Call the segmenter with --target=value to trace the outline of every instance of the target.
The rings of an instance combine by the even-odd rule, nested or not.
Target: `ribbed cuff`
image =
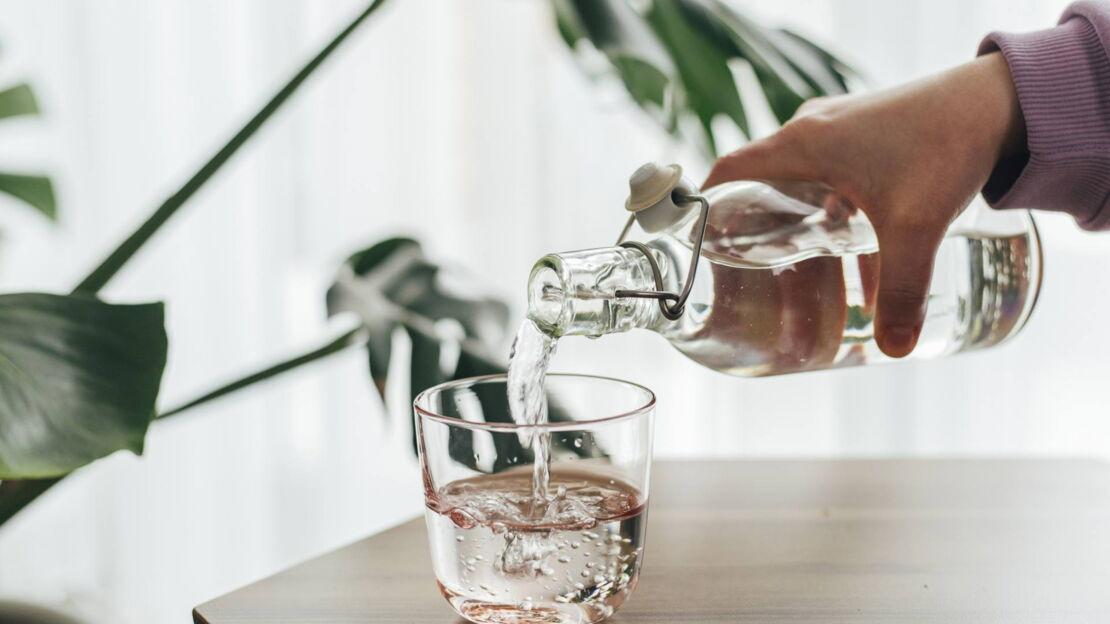
[[[1054,28],[1025,34],[992,33],[980,44],[980,55],[1000,49],[1009,66],[1026,126],[1028,154],[998,163],[983,191],[984,198],[994,207],[1051,210],[1070,213],[1084,229],[1110,229],[1110,208],[1106,207],[1110,194],[1110,60],[1095,25],[1073,10],[1089,3],[1079,3],[1065,14],[1066,22]]]

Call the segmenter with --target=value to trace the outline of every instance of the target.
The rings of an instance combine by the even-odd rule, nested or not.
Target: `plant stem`
[[[164,201],[141,225],[78,284],[74,293],[95,293],[102,289],[134,255],[265,123],[296,91],[305,81],[385,0],[373,0],[368,6],[290,79],[251,119],[176,192]],[[159,416],[164,417],[180,412],[251,384],[339,350],[351,344],[352,335],[359,330],[353,330],[317,350],[281,363],[218,389]],[[4,523],[67,475],[54,478],[0,481],[0,526]]]
[[[361,324],[312,350],[286,359],[227,383],[204,394],[163,412],[154,418],[158,420],[177,415],[196,407],[343,350],[349,347],[363,345],[365,337],[364,328]],[[0,526],[4,523],[67,475],[54,478],[0,481]],[[400,306],[390,305],[388,314],[395,321],[408,329],[438,340],[444,339],[435,330],[434,323],[425,317],[410,311]],[[459,345],[461,350],[492,367],[503,366],[489,355],[481,344],[465,338]]]
[[[154,420],[159,420],[173,416],[213,400],[338,352],[352,346],[360,346],[365,344],[363,325],[359,326],[308,352],[291,357],[222,385],[204,394],[158,414]],[[436,340],[444,339],[434,329],[434,324],[423,316],[412,313],[399,306],[395,306],[391,311],[392,318],[409,330],[417,332]],[[503,365],[490,357],[479,343],[465,339],[459,343],[460,348],[476,359],[488,363],[492,368]]]
[[[170,417],[249,386],[353,346],[364,344],[364,332],[361,325],[346,332],[325,344],[306,353],[292,357],[218,387],[196,398],[158,414],[155,419],[158,420]]]
[[[362,344],[363,328],[360,326],[346,332],[318,348],[308,352],[288,359],[224,385],[181,405],[159,414],[155,419],[160,419],[175,415],[240,389],[352,346]],[[2,525],[34,500],[68,475],[53,478],[39,479],[25,479],[0,481],[0,525]]]
[[[351,346],[366,345],[365,325],[361,324],[309,352],[288,358],[213,389],[205,394],[159,414],[155,420],[166,418],[278,375],[345,349]],[[416,332],[436,341],[446,340],[436,329],[435,324],[431,319],[387,300],[375,303],[387,322],[401,325],[410,331]],[[504,365],[491,356],[483,344],[472,339],[464,338],[459,341],[459,348],[474,359],[494,368]]]
[[[299,71],[214,155],[176,192],[164,201],[145,222],[141,225],[77,285],[73,292],[96,293],[105,286],[128,261],[251,137],[286,101],[317,68],[386,0],[374,0],[352,22],[341,31]]]

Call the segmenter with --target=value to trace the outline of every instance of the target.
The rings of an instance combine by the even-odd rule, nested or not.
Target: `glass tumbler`
[[[549,422],[531,425],[514,423],[510,415],[504,374],[445,383],[422,392],[414,401],[419,457],[421,462],[431,556],[439,590],[458,613],[472,622],[505,624],[598,622],[612,615],[635,588],[643,556],[655,399],[650,389],[627,381],[586,375],[549,374],[546,379]]]

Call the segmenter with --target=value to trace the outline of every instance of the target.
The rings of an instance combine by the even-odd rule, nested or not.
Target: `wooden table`
[[[653,476],[646,557],[639,587],[612,623],[804,622],[1033,623],[1110,622],[1110,464],[1091,461],[1008,460],[896,460],[888,461],[762,461],[658,463]],[[194,622],[210,624],[279,623],[448,623],[458,621],[434,586],[422,519],[415,520],[315,559],[195,608]]]

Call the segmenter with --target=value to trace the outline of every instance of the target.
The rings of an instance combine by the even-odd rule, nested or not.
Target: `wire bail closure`
[[[676,205],[696,201],[701,204],[697,236],[693,242],[693,256],[681,292],[677,294],[664,290],[662,272],[651,250],[645,244],[635,241],[624,241],[635,219],[635,214],[630,216],[617,241],[618,246],[638,250],[646,257],[652,270],[656,291],[638,290],[617,290],[614,295],[618,298],[635,298],[656,299],[664,317],[671,321],[678,320],[685,311],[685,305],[692,290],[699,262],[701,249],[705,237],[709,208],[709,202],[703,195],[683,192],[679,187],[672,191],[672,198]]]

